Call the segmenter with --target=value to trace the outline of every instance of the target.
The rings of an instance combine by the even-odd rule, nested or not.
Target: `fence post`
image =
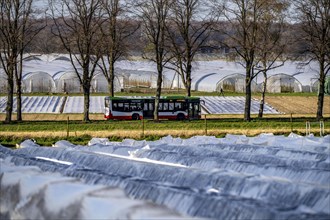
[[[205,135],[207,135],[207,121],[206,117],[207,117],[205,113],[204,117],[205,121]]]
[[[290,122],[291,128],[291,132],[293,132],[293,123],[292,112],[290,115]]]
[[[306,136],[310,134],[310,123],[307,119],[306,124]]]
[[[67,140],[69,137],[69,115],[67,118]]]
[[[145,124],[144,119],[143,117],[141,121],[142,121],[142,136],[144,139],[145,133],[144,135],[145,131],[144,133],[145,128]]]
[[[323,137],[324,133],[324,121],[322,120],[320,120],[320,137]]]

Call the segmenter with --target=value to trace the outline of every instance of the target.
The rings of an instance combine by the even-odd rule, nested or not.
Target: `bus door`
[[[146,119],[151,119],[153,118],[154,108],[154,101],[152,100],[145,100],[145,102],[143,104],[143,117]]]
[[[199,111],[200,113],[199,107],[200,109],[199,104],[199,102],[189,102],[188,105],[188,111],[189,119],[199,119],[199,114],[200,116]]]

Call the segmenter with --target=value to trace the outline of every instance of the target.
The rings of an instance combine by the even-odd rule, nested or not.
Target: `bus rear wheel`
[[[180,113],[177,115],[177,120],[184,120],[185,118],[184,114]]]
[[[139,120],[140,118],[139,114],[136,114],[136,113],[132,115],[132,120]]]

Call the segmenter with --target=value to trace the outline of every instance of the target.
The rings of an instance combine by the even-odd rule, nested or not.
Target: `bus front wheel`
[[[139,120],[140,118],[139,114],[133,114],[132,116],[132,120]]]

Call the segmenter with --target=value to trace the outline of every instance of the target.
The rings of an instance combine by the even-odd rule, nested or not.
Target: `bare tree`
[[[307,45],[305,53],[310,57],[310,61],[315,60],[319,63],[319,85],[318,100],[316,118],[319,120],[323,118],[323,108],[325,88],[325,80],[327,75],[330,71],[330,0],[294,0],[295,6],[299,14],[299,19],[303,33],[302,39],[306,42]]]
[[[146,0],[138,3],[138,8],[139,14],[142,21],[143,28],[145,32],[145,36],[147,40],[147,49],[148,50],[144,51],[143,57],[156,63],[158,75],[157,80],[157,85],[155,103],[154,116],[154,120],[157,121],[159,120],[158,114],[159,102],[161,94],[163,74],[164,67],[169,59],[168,55],[168,51],[166,47],[166,28],[169,10],[172,0]]]
[[[209,35],[212,19],[207,15],[201,12],[202,0],[178,0],[173,2],[171,9],[171,15],[169,21],[170,24],[167,29],[168,35],[171,43],[170,52],[174,58],[169,62],[173,65],[166,67],[172,69],[178,74],[179,74],[186,90],[186,95],[191,97],[191,84],[192,78],[191,74],[192,70],[192,64],[197,53],[204,45]]]
[[[132,22],[125,14],[128,9],[128,6],[118,0],[103,0],[102,6],[105,11],[106,16],[105,21],[102,28],[103,39],[100,45],[103,50],[105,56],[101,56],[101,62],[99,66],[101,69],[108,82],[110,96],[114,97],[114,79],[115,75],[114,70],[115,63],[118,59],[127,55],[128,54],[129,44],[127,40],[139,27],[136,22]]]
[[[289,5],[288,2],[281,0],[274,0],[265,5],[265,10],[258,22],[259,24],[259,37],[257,45],[257,52],[256,56],[257,60],[260,64],[255,67],[256,74],[261,73],[263,74],[264,80],[263,84],[259,110],[258,117],[262,119],[263,114],[267,84],[267,73],[269,70],[277,68],[283,65],[286,60],[284,54],[289,43],[289,38],[284,38],[286,25],[285,18],[287,10]]]
[[[240,59],[240,63],[245,69],[245,99],[244,121],[250,121],[251,117],[250,113],[251,109],[251,101],[252,89],[251,91],[252,80],[262,71],[256,67],[259,66],[260,58],[261,57],[266,55],[259,52],[267,48],[276,47],[276,40],[269,40],[266,47],[262,48],[260,41],[268,34],[263,29],[264,37],[261,37],[262,25],[264,24],[265,16],[272,13],[273,8],[269,6],[270,2],[266,0],[230,0],[222,4],[222,1],[217,5],[218,11],[222,12],[221,16],[226,20],[226,26],[222,26],[222,31],[226,39],[222,42],[229,48],[231,48]],[[273,62],[268,63],[264,65],[263,71],[273,68],[270,64],[274,62],[276,56],[272,58]],[[270,59],[269,53],[266,58]],[[281,1],[274,1],[274,2],[278,3]]]
[[[13,102],[14,86],[14,82],[16,83],[17,103],[17,121],[22,121],[22,115],[21,109],[22,79],[23,53],[32,40],[45,26],[44,24],[38,24],[38,19],[34,18],[33,15],[32,4],[33,0],[2,0],[0,3],[1,10],[0,15],[0,41],[3,48],[2,49],[0,57],[1,64],[7,76],[8,90],[5,122],[10,123],[12,120]]]
[[[12,120],[13,103],[14,87],[14,72],[17,64],[18,56],[19,55],[16,35],[19,33],[12,33],[13,30],[18,30],[17,25],[18,27],[18,18],[19,16],[16,10],[12,10],[13,5],[12,1],[8,0],[9,1],[1,1],[1,16],[0,31],[1,35],[0,36],[1,44],[2,48],[0,58],[2,67],[4,71],[7,76],[7,84],[8,82],[7,93],[6,116],[5,122],[9,124]],[[13,22],[14,19],[17,22]]]
[[[53,33],[60,38],[64,47],[69,54],[72,65],[83,89],[84,97],[84,110],[83,121],[90,121],[89,116],[90,94],[91,83],[100,55],[99,46],[101,39],[100,25],[102,25],[103,17],[100,0],[62,0],[58,2],[50,0],[51,11],[55,26],[54,25]]]
[[[261,3],[257,0],[253,0],[249,1],[245,0],[231,0],[230,4],[224,5],[224,15],[231,26],[230,27],[235,29],[230,31],[232,32],[225,31],[228,38],[227,45],[234,50],[243,61],[242,65],[245,67],[245,101],[244,120],[249,121],[251,120],[250,112],[251,108],[251,84],[253,79],[256,75],[253,68],[254,68],[257,45],[258,33],[258,19],[260,15],[258,11],[265,2]]]

